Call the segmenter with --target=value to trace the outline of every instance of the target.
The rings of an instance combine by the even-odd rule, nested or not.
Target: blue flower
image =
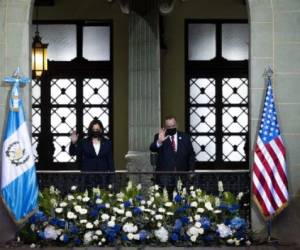
[[[81,242],[80,238],[76,237],[74,240],[74,244],[78,246],[82,243]]]
[[[37,211],[34,215],[29,218],[29,222],[32,224],[34,224],[38,222],[44,222],[48,220],[48,217],[41,211]]]
[[[139,233],[140,241],[146,240],[148,236],[148,232],[145,230],[141,230]]]
[[[126,234],[124,234],[121,236],[121,240],[124,241],[128,241],[128,238]]]
[[[115,228],[107,228],[105,231],[107,238],[110,242],[113,242],[115,240],[117,233],[114,229]]]
[[[76,227],[77,226],[72,224],[70,225],[69,226],[70,233],[75,234],[77,234],[79,231],[80,230]]]
[[[179,233],[181,229],[183,224],[181,220],[180,219],[176,219],[175,222],[175,226],[174,224],[173,230],[174,232]]]
[[[182,201],[182,197],[178,194],[177,194],[174,199],[176,203],[177,202],[178,203]]]
[[[179,239],[179,237],[177,233],[172,233],[171,238],[172,241],[178,241]]]
[[[94,218],[98,216],[99,211],[96,209],[92,209],[89,213],[90,216]]]
[[[130,201],[126,201],[123,203],[125,208],[127,208],[131,206],[131,202]]]
[[[230,222],[230,227],[234,229],[240,229],[240,228],[245,226],[246,223],[244,219],[239,217],[234,217]]]
[[[204,230],[205,230],[209,229],[211,225],[210,224],[210,220],[206,217],[201,217],[200,222]]]
[[[96,207],[98,209],[105,209],[105,207],[106,209],[105,204],[97,204]]]
[[[180,219],[183,225],[185,225],[189,223],[189,221],[188,217],[184,216],[181,216]]]
[[[133,209],[133,213],[136,215],[140,215],[142,212],[142,210],[138,207],[136,207]]]
[[[64,243],[68,243],[69,242],[69,238],[68,235],[64,234],[63,237],[63,241]]]
[[[45,239],[45,236],[44,231],[40,231],[39,230],[38,235],[41,239]]]
[[[139,195],[136,195],[135,198],[137,201],[140,201],[144,199],[143,196]]]
[[[231,204],[233,205],[229,205],[228,208],[228,209],[230,213],[234,213],[238,211],[240,207],[239,204]]]
[[[64,228],[65,226],[65,221],[58,219],[54,217],[55,218],[51,218],[49,222],[49,224],[60,227],[60,228]]]

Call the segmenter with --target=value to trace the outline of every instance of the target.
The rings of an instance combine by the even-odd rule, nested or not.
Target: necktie
[[[176,149],[175,140],[174,136],[175,135],[171,136],[171,143],[172,149],[175,153]]]

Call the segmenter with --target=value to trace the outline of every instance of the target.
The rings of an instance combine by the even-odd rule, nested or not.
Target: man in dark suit
[[[157,152],[156,170],[157,172],[164,171],[170,171],[174,172],[179,171],[194,171],[195,155],[191,141],[190,136],[183,132],[177,131],[177,124],[175,116],[169,116],[165,118],[165,128],[160,128],[159,133],[154,136],[154,140],[150,146],[150,152]],[[169,189],[175,188],[178,178],[175,176],[171,177],[171,174],[167,175],[163,175],[157,174],[156,182],[160,185],[165,186]],[[187,180],[184,175],[180,175],[181,179]]]

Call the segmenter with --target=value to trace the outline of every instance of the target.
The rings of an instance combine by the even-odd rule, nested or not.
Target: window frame
[[[246,158],[245,162],[224,162],[222,159],[222,109],[224,106],[222,102],[222,78],[248,78],[248,89],[249,91],[249,76],[248,71],[249,59],[240,61],[231,61],[227,60],[222,57],[222,24],[231,24],[229,23],[238,24],[248,24],[248,20],[242,19],[185,19],[185,126],[186,130],[191,136],[195,134],[199,136],[200,133],[190,133],[190,110],[192,106],[190,102],[190,78],[216,78],[216,84],[216,131],[214,134],[216,137],[216,161],[212,162],[207,161],[203,162],[196,161],[195,169],[222,170],[228,170],[249,169],[249,150],[250,122],[249,110],[250,96],[248,91],[248,101],[247,105],[248,111],[248,130],[246,134],[246,140],[245,147]],[[211,60],[189,60],[189,24],[216,24],[216,57]],[[205,133],[201,133],[201,135],[205,135]]]

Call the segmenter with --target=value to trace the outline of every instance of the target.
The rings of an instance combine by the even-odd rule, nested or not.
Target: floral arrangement
[[[52,186],[39,193],[39,211],[33,215],[19,233],[19,237],[24,243],[46,245],[85,246],[122,245],[126,246],[145,245],[179,245],[177,246],[227,244],[231,245],[250,244],[247,233],[248,226],[244,218],[240,217],[239,210],[243,192],[236,197],[231,192],[224,192],[222,182],[218,182],[219,196],[208,195],[202,190],[191,186],[187,191],[178,180],[177,188],[171,195],[166,189],[162,189],[157,185],[151,186],[148,190],[147,198],[142,196],[141,185],[134,185],[129,181],[126,187],[118,193],[112,192],[112,185],[106,190],[95,188],[78,193],[76,185],[72,187],[69,194],[62,196],[60,191]]]

